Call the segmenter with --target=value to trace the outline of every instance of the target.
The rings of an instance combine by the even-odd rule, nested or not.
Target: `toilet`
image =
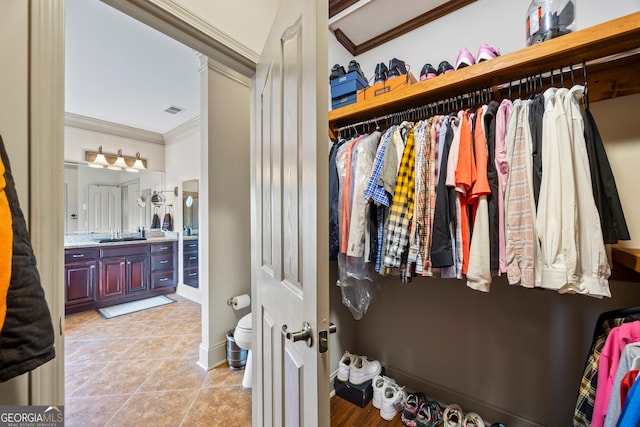
[[[249,313],[240,319],[234,331],[234,337],[236,345],[243,350],[248,350],[247,357],[247,361],[245,367],[245,371],[242,383],[243,387],[248,388],[252,388],[252,353],[251,349],[252,345],[252,315]]]

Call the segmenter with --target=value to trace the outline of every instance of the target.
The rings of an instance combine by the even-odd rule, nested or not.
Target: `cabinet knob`
[[[160,278],[159,280],[160,282],[164,282],[168,280],[168,278],[164,277],[166,278]]]
[[[158,263],[163,264],[167,264],[168,262],[168,260],[162,260]]]
[[[82,258],[86,255],[84,254],[72,254],[72,257],[75,258]]]
[[[197,275],[197,273],[189,273],[189,277],[190,275],[192,277]]]
[[[166,250],[170,248],[168,246],[164,246],[159,248],[161,249],[159,250]]]
[[[198,258],[194,256],[195,257],[190,257],[187,259],[191,260],[195,260]]]

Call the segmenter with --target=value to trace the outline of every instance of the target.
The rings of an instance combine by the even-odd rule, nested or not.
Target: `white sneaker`
[[[350,377],[350,367],[357,356],[345,351],[344,355],[342,357],[339,362],[337,377],[338,380],[344,382],[348,381]]]
[[[373,388],[373,394],[372,403],[374,407],[380,409],[382,402],[383,398],[383,394],[386,387],[391,384],[396,384],[396,381],[394,379],[381,375],[377,375],[374,379],[372,384]]]
[[[455,404],[450,404],[445,410],[443,414],[444,423],[444,427],[463,427],[464,417],[463,411],[460,406]]]
[[[380,408],[380,414],[383,419],[390,421],[402,410],[406,396],[404,388],[396,384],[392,383],[385,387]]]
[[[349,382],[355,385],[359,385],[364,383],[369,380],[371,380],[381,373],[381,364],[377,361],[368,361],[364,356],[356,356],[354,360],[351,363],[349,375]]]
[[[471,412],[467,414],[466,415],[464,419],[463,427],[485,427],[485,424],[481,417],[478,414]]]

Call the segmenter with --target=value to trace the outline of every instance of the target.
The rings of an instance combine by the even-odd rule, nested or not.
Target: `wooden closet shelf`
[[[612,259],[614,264],[618,264],[635,271],[640,273],[640,248],[635,248],[613,247],[612,250]]]
[[[497,86],[535,74],[547,72],[562,66],[566,67],[600,59],[597,64],[587,66],[587,76],[590,101],[596,101],[640,92],[640,81],[637,77],[640,73],[640,11],[632,14],[538,44],[431,79],[426,80],[365,101],[349,105],[329,112],[329,131],[339,127],[425,104],[491,86],[496,93]],[[582,83],[582,73],[578,71],[575,76],[576,83]],[[621,57],[611,57],[627,53]]]

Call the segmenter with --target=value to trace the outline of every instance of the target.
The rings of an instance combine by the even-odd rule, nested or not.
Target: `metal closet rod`
[[[553,68],[549,71],[530,74],[502,84],[468,92],[460,95],[433,102],[416,107],[391,113],[333,129],[336,134],[342,131],[356,128],[360,126],[375,124],[378,125],[378,121],[387,121],[390,119],[399,119],[411,117],[418,112],[422,114],[435,110],[437,111],[440,106],[457,106],[470,99],[474,100],[478,98],[480,99],[495,90],[498,91],[506,89],[510,89],[509,96],[511,98],[511,89],[516,88],[521,96],[522,91],[522,85],[525,84],[525,94],[532,89],[536,90],[539,82],[542,88],[544,79],[551,79],[551,84],[555,84],[553,76],[561,76],[561,84],[564,85],[564,75],[570,72],[572,84],[575,84],[575,80],[574,71],[582,70],[583,80],[585,87],[585,96],[587,96],[587,88],[588,84],[587,71],[587,67],[620,59],[633,55],[640,54],[640,49],[634,49],[613,55],[588,61],[583,61],[574,65],[571,63],[567,68],[562,65],[558,69]]]

